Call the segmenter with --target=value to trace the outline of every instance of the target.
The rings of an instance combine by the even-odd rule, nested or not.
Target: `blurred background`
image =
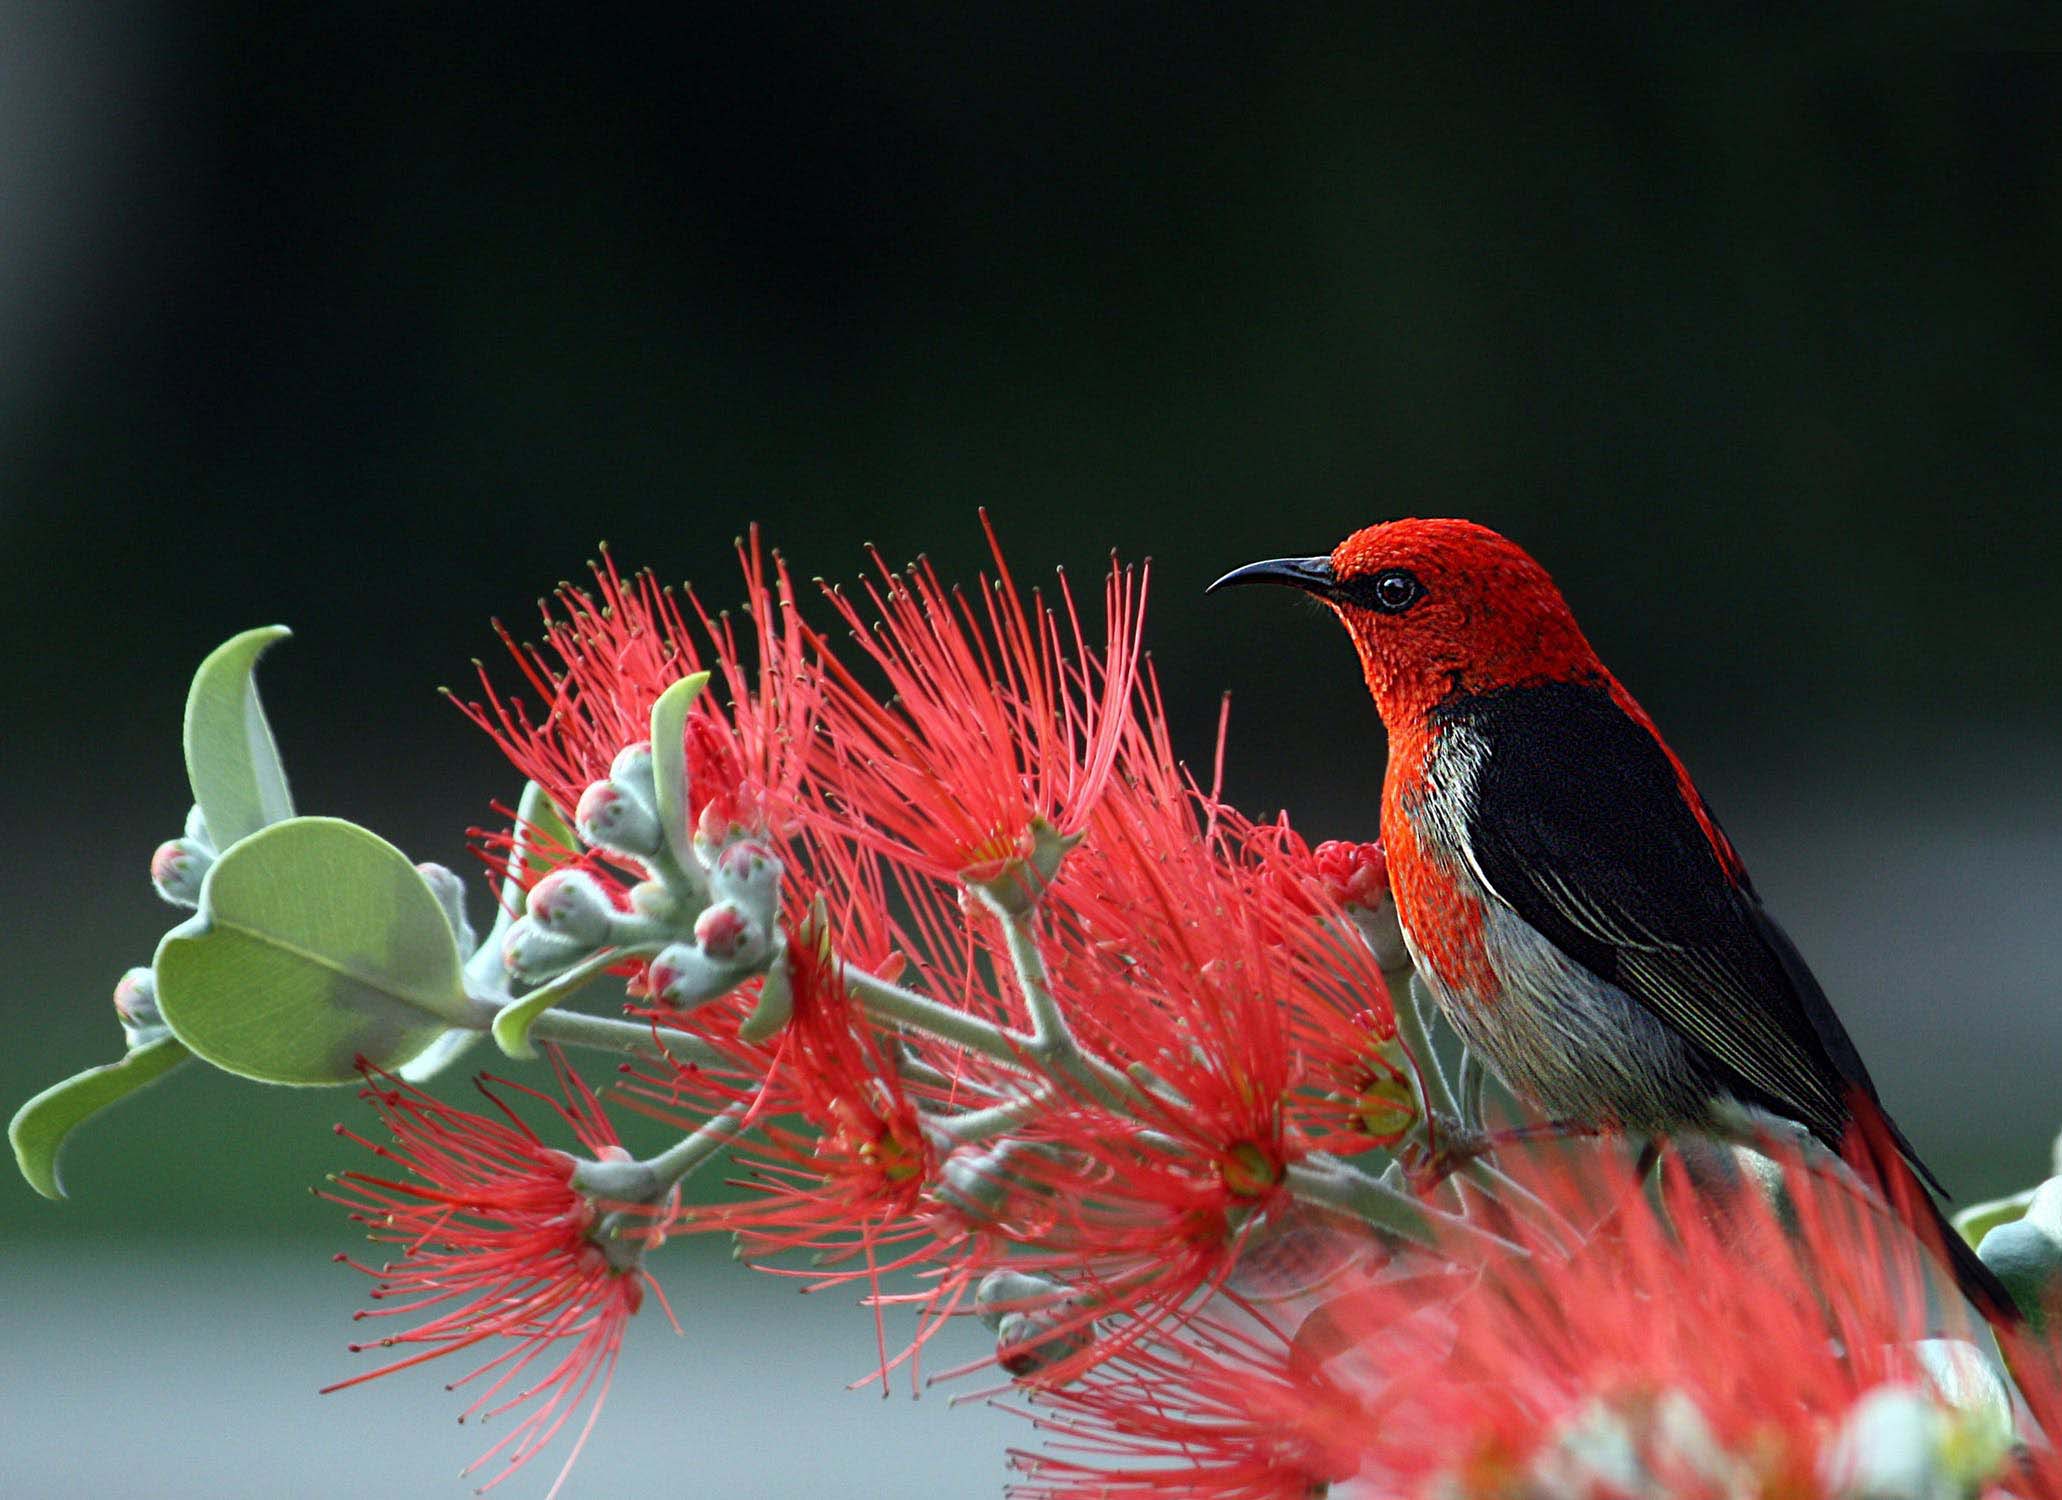
[[[711,8],[663,37],[580,17],[393,7],[0,4],[0,545],[5,828],[4,1103],[120,1050],[108,992],[175,916],[150,893],[146,860],[186,812],[178,723],[189,672],[227,634],[279,620],[298,634],[268,659],[263,686],[302,810],[343,814],[470,875],[464,830],[515,789],[488,744],[435,695],[606,539],[622,561],[727,593],[731,537],[757,520],[805,575],[851,576],[867,543],[967,576],[984,560],[975,507],[989,507],[1021,575],[1152,556],[1150,640],[1188,754],[1206,757],[1219,693],[1233,693],[1229,791],[1254,811],[1285,806],[1314,834],[1373,837],[1384,748],[1341,633],[1287,595],[1200,596],[1218,572],[1402,514],[1465,514],[1508,531],[1554,570],[1601,651],[1667,730],[1830,991],[1912,1137],[1965,1198],[2031,1181],[2061,1120],[2062,798],[2062,79],[2053,56],[1853,54],[1831,23],[1736,19],[1729,53],[1610,9],[1527,40],[1292,6],[869,7]],[[8,1495],[448,1494],[477,1441],[427,1372],[324,1400],[363,1289],[326,1259],[350,1237],[303,1188],[349,1160],[325,1128],[357,1108],[347,1094],[262,1091],[192,1067],[74,1138],[63,1206],[0,1179],[0,1389],[21,1434],[0,1455]],[[1006,1418],[842,1392],[871,1356],[867,1319],[690,1253],[667,1276],[687,1339],[647,1318],[572,1495],[672,1474],[739,1495],[996,1493]]]

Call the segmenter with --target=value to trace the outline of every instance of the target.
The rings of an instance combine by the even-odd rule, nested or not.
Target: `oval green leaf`
[[[175,1035],[197,1055],[232,1073],[265,1082],[311,1086],[355,1081],[357,1057],[394,1069],[423,1052],[450,1027],[481,1024],[463,988],[457,946],[439,901],[403,853],[367,830],[335,818],[303,817],[269,826],[227,850],[207,874],[197,915],[166,935],[154,960],[160,1013]]]
[[[191,788],[216,849],[224,850],[245,836],[294,815],[283,767],[255,689],[254,672],[258,659],[270,645],[291,635],[283,625],[246,630],[212,651],[196,672],[188,694],[183,730],[184,752]]]
[[[8,1134],[20,1172],[33,1188],[47,1198],[60,1199],[65,1195],[58,1169],[58,1155],[69,1133],[86,1119],[159,1078],[191,1055],[175,1037],[163,1037],[132,1050],[118,1062],[89,1069],[42,1091],[22,1106],[11,1121]]]
[[[708,684],[710,674],[703,670],[674,682],[654,703],[650,723],[657,811],[669,852],[681,869],[693,869],[692,830],[688,825],[687,772],[684,744],[685,723],[692,704]]]

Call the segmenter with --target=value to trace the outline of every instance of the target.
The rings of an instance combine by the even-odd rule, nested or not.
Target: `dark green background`
[[[1110,548],[1155,559],[1150,639],[1188,753],[1204,755],[1218,692],[1234,692],[1230,791],[1255,810],[1286,804],[1315,832],[1372,835],[1383,746],[1335,628],[1285,596],[1199,597],[1218,571],[1262,555],[1315,552],[1377,517],[1460,513],[1508,530],[1554,569],[1602,651],[1669,731],[1837,1000],[1912,1135],[1966,1193],[2004,1189],[2036,1172],[2058,1118],[2062,671],[2062,78],[2052,57],[1856,46],[1851,30],[1749,6],[1709,34],[1605,9],[1527,33],[1325,10],[1137,5],[710,8],[658,34],[624,21],[376,6],[7,8],[0,64],[0,523],[6,935],[0,1090],[12,1102],[117,1048],[105,995],[171,919],[145,882],[147,856],[185,812],[176,727],[188,672],[218,639],[256,622],[295,625],[264,681],[302,807],[364,820],[421,856],[467,868],[464,829],[514,789],[487,745],[434,694],[606,537],[623,560],[727,592],[731,536],[757,519],[805,574],[851,575],[865,540],[966,573],[981,559],[975,506],[991,508],[1020,571],[1095,575]],[[66,1207],[0,1185],[5,1236],[72,1240],[221,1232],[244,1244],[337,1229],[297,1188],[341,1159],[322,1129],[349,1099],[262,1092],[189,1071],[77,1142]]]

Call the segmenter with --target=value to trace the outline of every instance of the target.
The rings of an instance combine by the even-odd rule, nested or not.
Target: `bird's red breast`
[[[1417,958],[1447,990],[1471,994],[1479,1005],[1493,1005],[1502,986],[1483,942],[1483,912],[1480,898],[1456,868],[1452,852],[1431,847],[1432,839],[1418,827],[1420,811],[1438,791],[1427,782],[1427,763],[1434,748],[1430,721],[1390,731],[1389,764],[1383,787],[1381,825],[1393,896],[1405,929],[1411,934]]]

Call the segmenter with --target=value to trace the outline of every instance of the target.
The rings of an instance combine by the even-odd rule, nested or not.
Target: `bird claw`
[[[1442,1116],[1433,1116],[1428,1141],[1414,1146],[1399,1158],[1410,1186],[1422,1197],[1433,1193],[1456,1173],[1507,1146],[1594,1136],[1604,1133],[1603,1127],[1591,1122],[1575,1120],[1546,1121],[1495,1130],[1481,1130]]]
[[[1425,1140],[1414,1144],[1398,1158],[1409,1186],[1419,1198],[1429,1197],[1453,1175],[1493,1149],[1497,1143],[1495,1134],[1470,1127],[1457,1120],[1434,1115]]]

